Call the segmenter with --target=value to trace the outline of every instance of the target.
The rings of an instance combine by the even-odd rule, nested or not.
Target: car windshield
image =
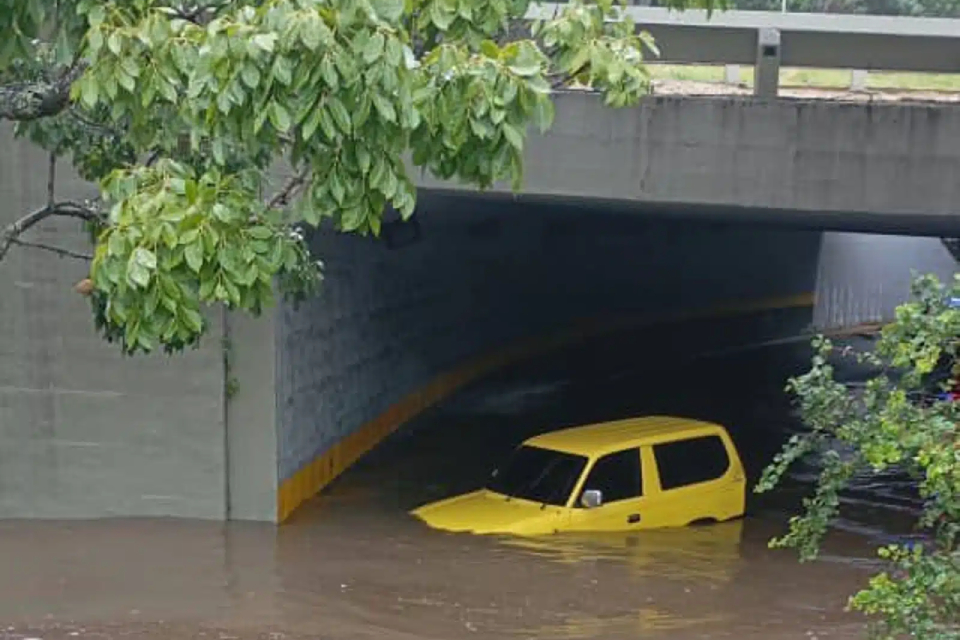
[[[487,487],[491,491],[508,496],[559,506],[566,504],[567,500],[588,461],[586,457],[566,453],[527,445],[520,445],[494,474]]]

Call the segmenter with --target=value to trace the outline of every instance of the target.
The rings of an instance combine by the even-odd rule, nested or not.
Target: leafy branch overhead
[[[610,0],[587,4],[578,0],[551,10],[517,0],[0,0],[0,58],[0,118],[17,121],[17,131],[58,156],[69,158],[84,177],[100,182],[104,206],[90,272],[91,297],[99,326],[109,340],[119,339],[127,352],[182,348],[196,343],[203,332],[202,307],[213,302],[256,313],[272,302],[276,281],[283,295],[308,295],[321,279],[320,265],[311,258],[300,229],[326,221],[344,232],[379,234],[383,213],[389,206],[409,218],[417,201],[407,162],[438,177],[486,188],[503,179],[522,187],[524,149],[529,125],[546,131],[555,116],[551,92],[568,84],[599,92],[608,106],[635,104],[649,88],[644,62],[654,43]],[[267,170],[282,163],[293,171],[296,183],[272,194]],[[675,6],[715,4],[712,0],[672,0]],[[538,20],[524,19],[537,6]]]
[[[797,549],[804,560],[816,558],[827,530],[843,504],[843,493],[855,478],[864,479],[897,469],[914,479],[924,506],[917,523],[921,542],[886,546],[879,550],[889,569],[873,577],[867,587],[852,598],[851,606],[873,616],[873,629],[880,639],[908,637],[920,640],[960,640],[960,397],[950,397],[960,389],[960,309],[952,303],[960,299],[960,273],[951,282],[942,283],[930,275],[915,280],[913,299],[897,308],[896,321],[885,327],[872,349],[863,351],[837,347],[827,339],[817,338],[811,370],[790,380],[788,390],[796,396],[801,416],[809,431],[790,440],[765,472],[757,490],[769,491],[777,485],[794,462],[816,453],[823,464],[815,493],[804,500],[804,514],[791,518],[788,532],[772,544]],[[835,377],[836,368],[844,359],[873,371],[861,389],[850,389]]]

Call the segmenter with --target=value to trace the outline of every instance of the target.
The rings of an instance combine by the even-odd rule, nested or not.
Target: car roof
[[[690,437],[726,431],[718,424],[688,418],[658,415],[625,419],[601,423],[571,427],[538,435],[527,440],[524,444],[532,446],[594,457],[623,449],[632,446],[638,446],[677,439],[678,436]]]

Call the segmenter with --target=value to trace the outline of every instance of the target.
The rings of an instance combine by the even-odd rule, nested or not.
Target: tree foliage
[[[945,393],[955,388],[960,371],[960,308],[954,305],[960,298],[960,273],[949,283],[940,283],[933,275],[916,278],[912,299],[898,308],[895,321],[884,328],[872,350],[862,352],[838,348],[822,337],[816,340],[811,370],[789,381],[788,390],[796,396],[807,433],[792,438],[765,472],[757,491],[767,491],[775,487],[791,463],[809,454],[818,453],[824,465],[814,495],[804,500],[804,513],[791,519],[788,532],[772,544],[797,549],[804,560],[815,558],[830,523],[839,510],[841,493],[852,477],[874,474],[894,468],[908,472],[915,480],[925,506],[917,524],[928,542],[915,545],[891,545],[880,549],[880,556],[890,564],[889,570],[873,577],[868,587],[851,598],[851,606],[873,616],[874,630],[880,638],[912,637],[921,640],[955,640],[960,637],[960,485],[960,400],[952,399]],[[873,373],[862,389],[852,390],[835,378],[835,367],[845,358],[870,366]]]
[[[611,108],[635,104],[650,86],[643,60],[656,49],[650,35],[638,29],[612,0],[588,3],[577,0],[535,20],[526,19],[532,3],[523,0],[0,0],[0,119],[15,120],[17,131],[100,185],[101,197],[93,203],[58,202],[52,190],[47,205],[10,225],[0,236],[0,260],[30,227],[46,217],[68,215],[84,218],[95,246],[86,286],[100,331],[130,353],[195,345],[204,331],[203,308],[214,303],[256,314],[273,302],[277,292],[287,297],[309,295],[321,281],[321,267],[304,244],[304,227],[328,222],[341,231],[377,235],[388,207],[409,218],[417,203],[411,168],[483,189],[503,180],[521,189],[524,149],[530,125],[545,131],[553,121],[553,91],[571,84],[598,92]],[[273,186],[267,177],[280,164],[293,176],[284,186]],[[714,0],[671,0],[672,6],[713,6]]]

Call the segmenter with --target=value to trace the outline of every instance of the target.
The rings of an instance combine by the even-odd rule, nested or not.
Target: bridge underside
[[[960,135],[960,108],[953,104],[844,102],[837,100],[761,99],[730,96],[703,97],[651,96],[632,109],[608,109],[591,94],[573,92],[557,95],[555,122],[546,135],[531,134],[525,151],[524,199],[588,200],[589,206],[713,217],[787,221],[809,227],[853,231],[955,235],[960,185],[954,178],[960,170],[960,150],[950,142]],[[423,175],[418,184],[428,189],[464,190]],[[509,196],[509,185],[499,184],[493,192]]]
[[[447,210],[465,207],[489,206],[493,207],[514,206],[548,207],[552,210],[570,215],[589,215],[593,212],[602,211],[607,215],[637,217],[652,220],[671,220],[695,223],[735,223],[811,231],[923,237],[941,237],[949,241],[960,233],[960,227],[955,214],[913,213],[890,213],[878,216],[875,212],[809,210],[792,208],[760,208],[710,204],[655,202],[608,198],[581,198],[540,194],[493,192],[467,192],[455,190],[424,189],[418,197],[419,209],[436,209]]]

